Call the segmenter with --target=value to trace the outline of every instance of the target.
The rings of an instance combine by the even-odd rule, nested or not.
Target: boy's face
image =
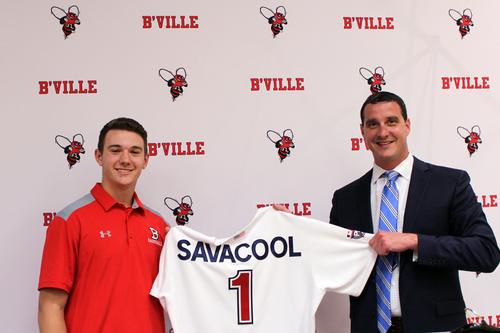
[[[138,179],[142,171],[147,166],[148,158],[144,149],[144,141],[140,135],[134,132],[123,130],[119,130],[113,129],[106,133],[104,140],[103,151],[95,150],[95,159],[102,168],[102,182],[104,187],[107,187],[114,192],[115,191],[126,190],[132,188],[134,191]]]

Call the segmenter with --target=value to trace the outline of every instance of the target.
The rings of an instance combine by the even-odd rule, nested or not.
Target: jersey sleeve
[[[169,293],[168,288],[171,284],[166,280],[168,280],[167,269],[167,259],[168,251],[167,247],[171,246],[174,240],[172,238],[173,230],[169,230],[167,234],[165,242],[161,252],[159,264],[158,274],[154,281],[153,285],[150,291],[150,295],[158,298],[164,310],[167,311],[167,298]]]
[[[306,218],[300,218],[300,221],[295,222],[302,228],[301,232],[302,244],[306,245],[306,250],[303,255],[307,255],[307,260],[310,264],[314,280],[319,288],[353,296],[358,296],[362,291],[370,275],[376,260],[377,254],[368,244],[369,240],[373,235],[343,228],[323,222]]]
[[[67,221],[57,215],[47,228],[45,243],[43,251],[39,281],[37,289],[52,288],[60,289],[70,293],[73,286],[74,276],[76,271],[78,248],[78,238],[79,240],[78,230],[76,221]]]

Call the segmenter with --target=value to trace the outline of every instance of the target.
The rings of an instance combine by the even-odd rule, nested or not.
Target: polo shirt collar
[[[96,183],[96,185],[92,188],[91,193],[98,203],[102,206],[105,211],[109,211],[113,206],[119,204],[110,194],[106,192],[101,183]],[[144,210],[143,204],[140,200],[134,191],[133,199],[131,207],[133,209],[139,209]]]

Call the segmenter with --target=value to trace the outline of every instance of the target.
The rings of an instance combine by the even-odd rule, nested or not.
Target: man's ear
[[[102,154],[99,149],[95,149],[95,158],[98,164],[101,166],[103,165],[102,158]]]

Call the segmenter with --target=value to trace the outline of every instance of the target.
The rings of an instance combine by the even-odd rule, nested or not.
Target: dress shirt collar
[[[398,172],[400,176],[410,181],[412,169],[414,159],[411,153],[410,153],[405,160],[404,160],[397,166],[393,169],[393,170]],[[380,177],[387,171],[391,171],[390,170],[386,170],[382,168],[375,164],[374,164],[373,168],[371,184],[375,184]]]

